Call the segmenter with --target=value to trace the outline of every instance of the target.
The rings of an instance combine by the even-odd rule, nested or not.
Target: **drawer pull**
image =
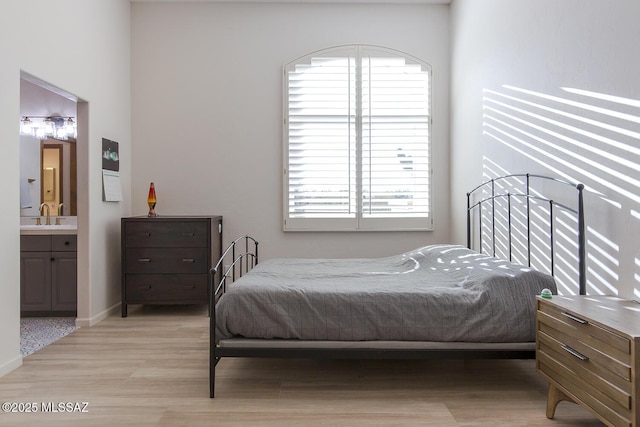
[[[185,236],[190,237],[194,237],[195,235],[195,233],[191,232],[183,232],[182,235]]]
[[[588,324],[588,321],[580,318],[571,314],[566,312],[562,312],[563,315],[568,318],[581,324]]]
[[[562,347],[563,349],[582,361],[588,361],[589,357],[586,356],[570,347],[571,346],[565,345],[563,343]]]
[[[191,258],[182,258],[183,263],[184,262],[193,263],[195,262],[195,259]]]
[[[150,258],[139,258],[138,261],[141,262],[147,263],[152,261],[151,260]]]
[[[140,285],[139,288],[142,289],[149,290],[151,289],[151,285],[146,284],[144,285]]]

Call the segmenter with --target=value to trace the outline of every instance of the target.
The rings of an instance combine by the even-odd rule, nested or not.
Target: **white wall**
[[[640,233],[640,67],[640,27],[637,22],[640,15],[640,2],[635,0],[599,1],[563,0],[454,0],[451,9],[452,26],[451,159],[452,194],[463,194],[483,178],[502,173],[536,172],[581,182],[587,186],[586,209],[589,293],[617,294],[629,298],[640,299],[640,260],[638,240]],[[462,242],[464,233],[463,200],[452,198],[452,211],[455,215],[454,240]],[[572,283],[566,283],[565,293],[576,292]]]
[[[79,202],[79,317],[82,324],[96,323],[120,299],[119,252],[119,218],[129,213],[130,144],[130,9],[128,0],[96,0],[89,2],[82,0],[17,0],[3,3],[0,24],[0,132],[5,162],[0,170],[0,180],[4,183],[0,208],[0,268],[4,278],[0,286],[0,376],[20,365],[19,336],[20,273],[19,268],[19,150],[20,74],[21,70],[77,96],[88,103],[79,106],[79,118],[87,123],[78,136]],[[106,204],[101,201],[101,136],[121,142],[123,187],[127,202]]]
[[[133,150],[132,209],[135,214],[145,214],[148,210],[146,199],[150,181],[156,184],[158,214],[220,214],[224,216],[224,242],[247,233],[261,241],[261,257],[290,256],[313,257],[384,256],[428,244],[449,240],[448,102],[449,82],[449,5],[433,5],[257,4],[207,4],[203,3],[167,4],[133,3],[132,8],[132,130]],[[283,233],[282,228],[282,66],[297,57],[323,48],[350,43],[374,44],[405,51],[430,63],[434,71],[434,107],[435,231],[418,233],[375,232],[353,233]]]

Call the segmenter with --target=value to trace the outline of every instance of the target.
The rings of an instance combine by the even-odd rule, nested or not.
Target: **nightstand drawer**
[[[596,350],[586,345],[573,337],[569,337],[547,328],[544,324],[540,324],[537,337],[539,350],[548,352],[552,351],[577,364],[580,363],[585,366],[600,377],[624,391],[630,393],[630,384],[632,376],[631,366]]]
[[[556,377],[560,383],[569,381],[577,385],[576,390],[587,393],[610,406],[614,406],[618,409],[627,411],[631,409],[631,402],[632,386],[631,379],[625,379],[609,370],[611,365],[601,363],[601,354],[591,348],[578,346],[573,343],[568,345],[566,340],[538,331],[538,352],[537,357],[541,365],[540,370],[545,373],[551,374],[546,367],[550,367],[553,371],[565,373]]]
[[[207,247],[209,236],[208,223],[204,221],[186,221],[182,222],[176,221],[148,221],[144,222],[128,222],[125,226],[125,246],[130,247]]]
[[[166,248],[142,248],[128,248],[125,257],[125,273],[158,274],[166,273],[181,274],[208,274],[209,258],[209,253],[207,248],[179,248],[179,250]]]
[[[630,359],[631,348],[631,344],[630,340],[610,330],[606,329],[594,324],[579,314],[566,310],[562,310],[550,305],[540,305],[538,311],[548,316],[541,316],[540,321],[570,336],[579,336],[583,339],[585,343],[605,353],[610,353],[618,359],[627,363]]]
[[[584,378],[579,375],[578,371],[571,369],[567,366],[562,364],[557,360],[542,353],[538,353],[537,358],[538,367],[541,373],[557,382],[559,386],[566,390],[579,400],[581,404],[595,412],[602,418],[608,420],[613,426],[631,426],[631,409],[620,404],[603,393],[598,390]]]
[[[146,274],[144,275],[135,275],[127,276],[126,281],[126,297],[130,303],[142,302],[147,303],[155,303],[164,302],[172,304],[182,302],[204,303],[208,302],[208,295],[207,290],[208,284],[207,275],[176,275]]]

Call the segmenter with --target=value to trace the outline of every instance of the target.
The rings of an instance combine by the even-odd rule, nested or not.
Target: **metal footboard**
[[[236,239],[227,247],[218,261],[210,271],[209,275],[210,287],[209,285],[210,329],[210,397],[214,398],[215,376],[215,367],[220,359],[216,354],[216,304],[218,300],[226,291],[227,284],[236,280],[236,276],[240,278],[258,264],[258,246],[259,242],[250,236],[246,235]],[[244,247],[241,246],[244,241]]]

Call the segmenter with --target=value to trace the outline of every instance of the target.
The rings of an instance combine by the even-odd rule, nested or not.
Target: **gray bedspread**
[[[234,337],[359,341],[370,340],[493,342],[529,342],[535,340],[535,297],[544,287],[557,292],[553,277],[528,268],[474,252],[462,246],[450,245],[431,245],[396,256],[373,259],[274,259],[263,262],[232,284],[218,302],[215,310],[216,340]]]

